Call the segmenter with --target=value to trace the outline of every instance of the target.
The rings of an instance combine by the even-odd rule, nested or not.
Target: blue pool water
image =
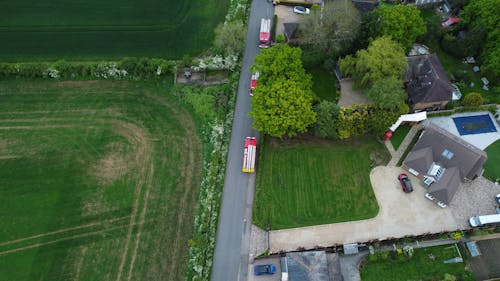
[[[483,115],[459,117],[452,118],[460,135],[478,134],[483,133],[497,132],[496,128],[493,123],[493,122],[488,114]]]

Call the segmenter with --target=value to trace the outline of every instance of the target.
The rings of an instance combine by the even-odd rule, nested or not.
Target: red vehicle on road
[[[246,137],[244,147],[244,155],[242,171],[248,173],[254,173],[255,171],[256,145],[256,138],[254,137]]]
[[[271,19],[263,19],[265,18],[261,19],[261,23],[259,37],[259,48],[269,48],[270,42],[271,21]]]
[[[261,73],[257,72],[253,74],[252,74],[251,78],[250,87],[250,96],[253,96],[253,91],[257,85],[257,79],[259,78],[260,74]]]

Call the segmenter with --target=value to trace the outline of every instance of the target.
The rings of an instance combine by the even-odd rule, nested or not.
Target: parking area
[[[311,248],[318,246],[328,246],[356,242],[361,242],[379,239],[395,238],[447,231],[454,231],[459,227],[450,208],[443,209],[424,197],[426,191],[419,183],[418,179],[409,174],[415,190],[411,193],[404,193],[397,179],[398,174],[404,172],[401,168],[380,166],[373,169],[370,175],[371,182],[379,205],[379,212],[375,218],[364,220],[282,230],[271,231],[270,236],[271,251],[276,252],[282,250],[291,251],[300,247]]]
[[[451,210],[457,224],[460,229],[469,229],[468,219],[473,216],[481,215],[494,214],[496,205],[494,198],[496,194],[500,194],[500,186],[482,177],[468,183],[463,183],[455,195],[449,207]]]
[[[253,263],[249,263],[248,276],[248,281],[280,281],[281,279],[281,274],[280,259],[278,258],[264,258],[262,259],[255,259]],[[276,273],[272,275],[265,275],[255,276],[254,271],[254,266],[257,265],[261,265],[264,264],[274,264],[276,267]]]

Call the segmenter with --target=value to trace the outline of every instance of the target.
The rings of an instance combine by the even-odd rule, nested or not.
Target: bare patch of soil
[[[112,184],[116,180],[121,177],[127,172],[129,168],[123,152],[120,148],[118,144],[111,144],[112,147],[108,153],[95,164],[92,168],[91,174],[96,178],[99,184],[104,186]]]

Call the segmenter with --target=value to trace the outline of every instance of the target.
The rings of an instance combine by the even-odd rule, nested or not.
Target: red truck
[[[258,72],[254,73],[253,73],[251,77],[250,88],[250,96],[253,96],[253,91],[257,85],[257,81],[260,75],[260,73]]]
[[[256,145],[257,145],[255,137],[246,137],[245,141],[244,150],[243,164],[242,171],[246,173],[254,173],[255,171]]]
[[[265,18],[261,19],[261,23],[259,37],[259,48],[269,48],[270,42],[270,41],[271,19],[263,19]]]

